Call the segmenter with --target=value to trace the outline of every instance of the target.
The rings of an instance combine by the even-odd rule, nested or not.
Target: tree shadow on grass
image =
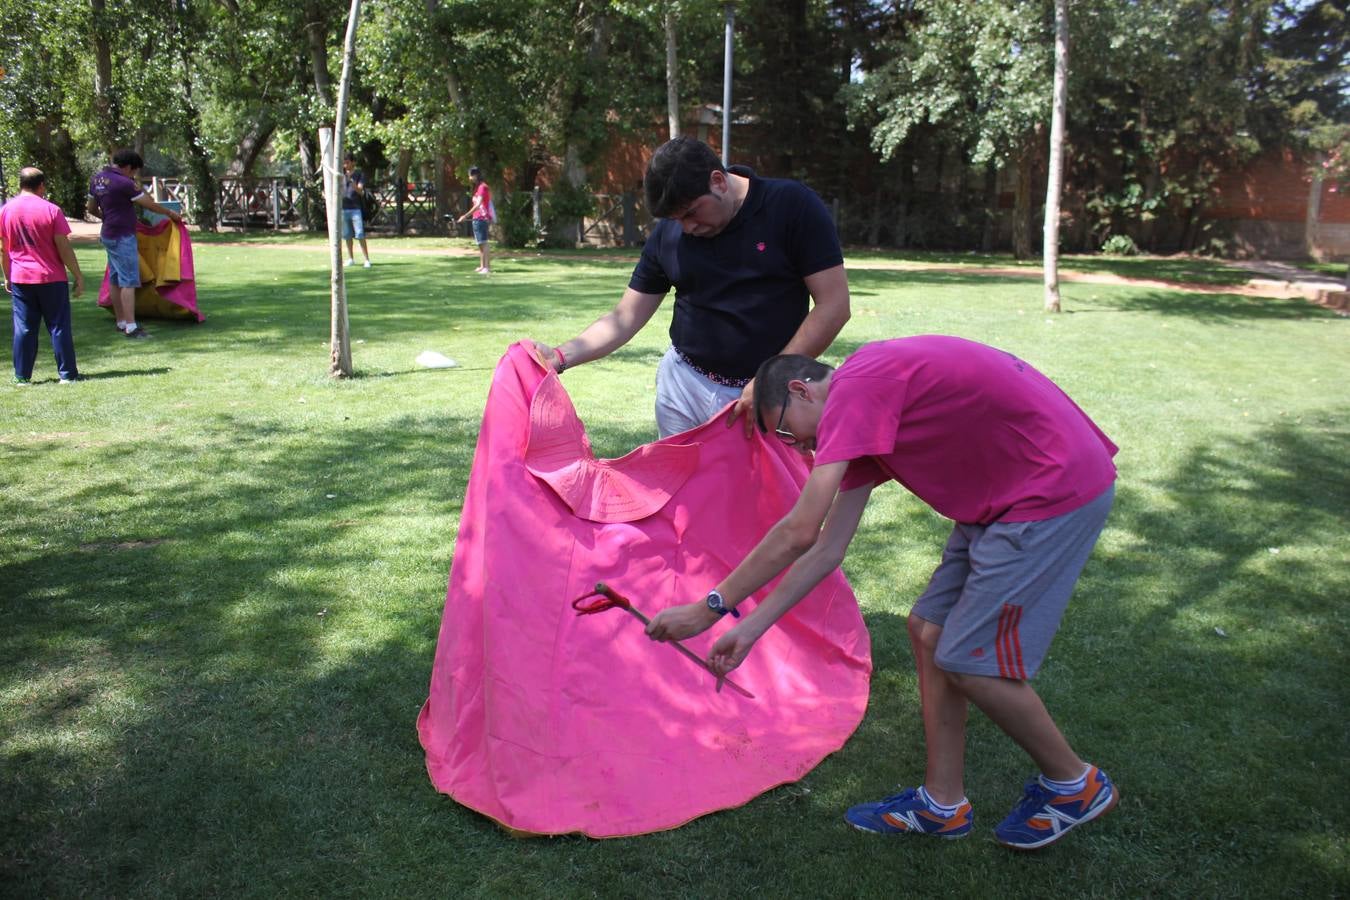
[[[114,478],[63,495],[65,509],[118,509],[105,526],[72,524],[37,551],[6,553],[0,579],[8,587],[0,669],[16,715],[0,725],[0,793],[7,798],[0,816],[0,878],[18,893],[39,896],[200,892],[268,893],[237,868],[241,844],[261,862],[307,845],[311,857],[297,866],[324,881],[333,857],[363,839],[350,825],[380,811],[354,808],[350,781],[389,777],[379,766],[397,755],[402,778],[419,768],[408,740],[419,697],[425,694],[459,501],[478,423],[451,419],[394,421],[375,428],[291,437],[237,418],[219,424],[230,440],[203,455],[198,444],[129,442],[101,450],[112,457],[157,454],[168,472],[188,458],[200,472],[192,482],[128,490]],[[412,546],[381,546],[381,527],[396,528],[402,515],[426,523],[403,536]],[[353,730],[380,735],[367,750],[381,762],[351,757]]]
[[[963,287],[978,286],[985,290],[1014,289],[1023,291],[1040,288],[1039,284],[1030,278],[1007,275],[981,274],[975,271],[964,273],[918,269],[895,272],[866,269],[852,269],[847,272],[851,293],[855,290],[876,292],[880,290],[895,291],[918,287]],[[1032,271],[1027,276],[1033,276],[1037,273]]]
[[[1339,318],[1335,312],[1301,299],[1276,299],[1216,293],[1194,293],[1113,287],[1094,294],[1091,300],[1071,300],[1067,312],[1074,314],[1109,312],[1150,312],[1166,317],[1184,317],[1206,324],[1216,324],[1284,320],[1321,320],[1334,321]]]
[[[1318,848],[1344,841],[1350,833],[1350,815],[1326,793],[1320,771],[1350,744],[1346,689],[1350,676],[1345,648],[1350,635],[1350,570],[1340,541],[1350,518],[1350,487],[1345,466],[1347,408],[1332,409],[1305,427],[1273,426],[1250,438],[1231,438],[1184,452],[1163,489],[1161,503],[1123,481],[1105,543],[1090,562],[1070,610],[1067,634],[1077,640],[1077,670],[1070,683],[1082,716],[1128,784],[1129,810],[1170,807],[1174,834],[1185,834],[1197,864],[1189,879],[1226,868],[1237,883],[1316,886],[1334,882],[1336,862]],[[1250,811],[1270,804],[1301,809],[1298,825],[1269,840],[1252,841]],[[1157,872],[1157,890],[1176,886]],[[1179,807],[1168,799],[1182,795],[1191,798]]]
[[[919,775],[922,741],[902,611],[868,609],[876,666],[870,710],[854,739],[803,781],[669,833],[622,841],[512,841],[487,820],[436,794],[427,780],[412,723],[427,689],[452,541],[478,422],[449,417],[294,436],[233,418],[218,423],[230,444],[206,455],[189,439],[157,447],[167,464],[191,456],[204,471],[193,483],[130,495],[110,481],[62,499],[71,511],[122,501],[116,521],[54,529],[45,548],[7,554],[0,580],[13,588],[0,641],[0,668],[11,716],[0,725],[0,877],[14,895],[418,895],[449,891],[478,896],[550,894],[563,880],[576,892],[689,896],[732,867],[744,883],[821,896],[845,880],[862,895],[893,886],[894,869],[838,820],[842,808]],[[995,881],[1097,894],[1102,870],[1120,894],[1315,893],[1341,878],[1319,841],[1344,845],[1350,818],[1325,785],[1346,744],[1346,568],[1317,557],[1346,528],[1345,408],[1330,409],[1304,429],[1282,428],[1181,453],[1160,497],[1124,482],[1105,538],[1085,573],[1038,686],[1075,743],[1123,782],[1125,799],[1110,819],[1057,848],[1051,872],[978,841],[906,845],[906,865],[917,872],[942,867],[953,892],[975,895]],[[949,526],[910,501],[890,503],[864,524],[849,557],[866,602],[918,594]],[[989,825],[1014,798],[1028,763],[980,715],[971,716],[970,794]],[[1252,810],[1285,802],[1302,811],[1274,837],[1251,827]],[[644,439],[638,428],[592,426],[595,444],[627,449]],[[930,561],[897,569],[896,553],[917,546]],[[383,545],[382,533],[413,520],[425,520]],[[146,453],[139,441],[99,451]]]
[[[501,280],[460,281],[429,276],[427,261],[418,259],[415,263],[390,263],[366,280],[349,279],[347,289],[350,338],[400,342],[461,331],[469,335],[516,326],[523,335],[538,328],[542,304],[559,303],[588,323],[616,301],[623,285],[598,275],[568,275],[565,295],[559,292],[561,285]],[[166,337],[176,347],[196,353],[230,352],[238,342],[290,345],[329,337],[329,287],[323,271],[306,266],[283,270],[261,270],[251,278],[213,283],[205,279],[199,289],[203,311],[208,314],[209,331],[176,332]]]
[[[81,371],[80,381],[91,381],[108,380],[127,377],[162,375],[172,373],[172,368],[165,366],[154,366],[139,370],[119,369],[86,372]]]

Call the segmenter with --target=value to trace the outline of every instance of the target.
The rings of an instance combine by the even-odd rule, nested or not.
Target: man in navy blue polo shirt
[[[724,167],[712,149],[701,141],[682,136],[659,147],[648,166],[643,185],[650,213],[658,218],[624,294],[615,308],[557,348],[536,342],[537,349],[558,371],[601,358],[627,343],[651,319],[673,285],[677,293],[670,331],[671,344],[658,368],[656,414],[662,438],[701,425],[731,401],[737,402],[732,418],[743,416],[748,430],[754,417],[747,415],[753,395],[752,379],[762,361],[784,352],[815,357],[825,351],[849,318],[849,292],[835,225],[815,192],[795,181],[761,178],[744,166]]]

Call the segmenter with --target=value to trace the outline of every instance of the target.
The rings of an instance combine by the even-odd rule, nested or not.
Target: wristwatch
[[[726,607],[724,598],[715,588],[708,593],[705,601],[709,609],[717,613],[719,617],[724,616],[729,613],[735,618],[739,618],[740,614],[735,609]]]

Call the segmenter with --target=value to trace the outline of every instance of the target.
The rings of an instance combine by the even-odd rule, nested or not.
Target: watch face
[[[720,613],[725,611],[725,604],[723,598],[715,591],[708,593],[706,601],[709,608]]]

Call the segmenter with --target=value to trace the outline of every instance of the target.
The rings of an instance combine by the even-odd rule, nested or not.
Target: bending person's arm
[[[664,300],[664,295],[641,293],[630,287],[626,289],[619,303],[609,312],[599,318],[574,338],[554,348],[536,341],[535,346],[546,362],[556,370],[573,367],[602,358],[627,343],[647,324]]]
[[[825,567],[836,554],[841,560],[870,491],[849,491],[847,504],[837,514],[830,512],[837,503],[836,496],[848,462],[839,462],[816,467],[809,477],[797,501],[787,515],[772,527],[759,543],[717,588],[728,608],[733,608],[789,566],[794,564],[794,570],[772,594],[771,599],[783,593],[785,584],[802,588],[779,612],[764,623],[765,629],[837,566],[838,562]],[[703,600],[665,609],[653,618],[645,633],[655,640],[682,640],[705,630],[721,618]],[[761,619],[758,608],[747,621]],[[808,558],[800,573],[795,565]],[[828,534],[822,534],[822,524],[828,524]],[[857,515],[851,514],[856,503]]]
[[[817,542],[795,562],[773,592],[742,621],[717,640],[709,652],[709,664],[717,674],[724,675],[742,663],[758,639],[826,577],[842,565],[847,548],[857,528],[873,487],[868,484],[837,495]]]

